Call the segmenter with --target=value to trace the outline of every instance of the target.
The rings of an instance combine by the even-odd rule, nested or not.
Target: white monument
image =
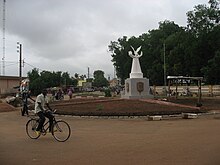
[[[133,51],[129,51],[128,54],[133,60],[132,62],[132,66],[130,76],[130,78],[126,79],[125,82],[125,90],[123,96],[122,94],[122,98],[149,98],[153,96],[151,95],[150,94],[149,79],[145,78],[143,78],[143,73],[142,73],[139,61],[139,58],[143,55],[142,50],[139,55],[139,51],[141,50],[141,46],[135,50],[131,45],[131,47]]]

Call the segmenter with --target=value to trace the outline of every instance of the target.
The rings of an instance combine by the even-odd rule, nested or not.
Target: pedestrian
[[[72,99],[72,95],[73,93],[71,87],[68,91],[69,100],[70,99]]]
[[[55,100],[59,100],[63,99],[63,92],[61,90],[60,88],[56,94],[55,98],[57,99]]]
[[[27,117],[29,115],[28,110],[28,99],[33,100],[31,101],[35,101],[36,100],[32,99],[30,95],[31,91],[26,92],[25,90],[23,93],[22,91],[22,103],[23,105],[21,115],[24,116],[26,112]]]

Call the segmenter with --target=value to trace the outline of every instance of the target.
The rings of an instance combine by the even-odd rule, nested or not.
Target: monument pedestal
[[[123,96],[122,94],[122,98],[126,98],[128,99],[132,98],[134,99],[147,98],[151,98],[153,97],[150,93],[149,79],[145,78],[129,78],[125,80],[125,90]]]

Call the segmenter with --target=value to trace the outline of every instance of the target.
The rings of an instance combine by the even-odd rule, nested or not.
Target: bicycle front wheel
[[[64,142],[69,139],[71,132],[71,131],[70,127],[68,123],[64,121],[56,121],[53,125],[52,134],[55,139],[60,142]]]
[[[36,139],[40,137],[40,136],[41,135],[36,133],[36,128],[38,127],[39,121],[38,123],[37,119],[31,119],[27,122],[26,127],[26,132],[28,136],[32,139]]]

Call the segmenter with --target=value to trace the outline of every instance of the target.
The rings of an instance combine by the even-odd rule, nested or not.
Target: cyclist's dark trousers
[[[45,121],[45,117],[47,117],[49,120],[49,130],[51,133],[53,121],[53,115],[49,112],[38,112],[37,115],[38,115],[40,119],[38,120],[40,120],[39,123],[38,127],[37,127],[36,131],[42,131],[42,128]]]

